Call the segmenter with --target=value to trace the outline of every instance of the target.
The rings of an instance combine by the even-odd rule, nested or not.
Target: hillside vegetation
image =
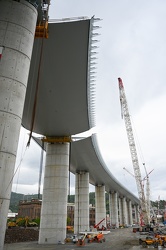
[[[18,212],[18,207],[20,199],[21,200],[25,200],[38,199],[38,194],[28,194],[26,195],[19,193],[12,192],[11,194],[10,205],[9,209],[13,212]],[[95,192],[90,192],[89,195],[89,204],[92,204],[92,206],[95,206]],[[108,193],[106,193],[106,208],[108,214],[109,208],[109,200]],[[69,195],[68,198],[68,202],[70,203],[74,203],[75,195]],[[159,208],[162,209],[166,208],[165,207],[165,202],[164,200],[160,200],[159,204]],[[158,201],[152,201],[152,206],[154,207],[158,207]],[[42,199],[42,195],[40,195],[40,199]]]

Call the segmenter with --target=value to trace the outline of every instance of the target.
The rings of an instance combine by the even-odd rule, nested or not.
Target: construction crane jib
[[[124,89],[123,83],[121,78],[118,78],[119,86],[120,100],[121,108],[121,112],[122,118],[124,118],[127,134],[129,145],[130,150],[131,154],[132,162],[134,170],[134,174],[136,182],[141,209],[141,215],[143,218],[144,223],[145,225],[149,225],[149,220],[146,205],[146,201],[145,197],[144,188],[142,182],[141,174],[139,165],[137,153],[134,139],[132,126],[129,112],[128,107],[127,101]]]

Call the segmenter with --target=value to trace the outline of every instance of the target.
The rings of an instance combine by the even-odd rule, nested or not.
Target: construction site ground
[[[109,249],[118,250],[135,250],[144,249],[139,244],[139,238],[146,237],[141,235],[140,236],[140,232],[133,232],[133,228],[124,228],[120,229],[111,229],[109,234],[104,235],[104,236],[106,240],[105,242],[99,243],[95,242],[89,243],[86,241],[89,239],[85,239],[85,245],[83,246],[79,246],[71,242],[63,244],[44,245],[40,245],[35,241],[28,242],[16,243],[5,244],[4,249],[5,250],[34,250],[38,249],[45,250],[75,250],[80,248],[89,249],[96,249],[111,250]],[[160,246],[159,245],[158,249],[166,249]],[[152,249],[154,250],[154,248],[148,246],[148,249]]]

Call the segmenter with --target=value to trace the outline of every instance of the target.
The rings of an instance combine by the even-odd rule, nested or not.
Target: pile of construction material
[[[5,239],[5,243],[10,243],[23,242],[34,241],[38,241],[39,233],[39,231],[35,229],[31,228],[15,228],[13,229],[7,229],[6,232]]]

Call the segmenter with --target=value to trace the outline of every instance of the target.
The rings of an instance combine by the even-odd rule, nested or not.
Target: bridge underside
[[[34,44],[34,45],[27,90],[22,123],[25,128],[42,135],[51,136],[67,136],[83,132],[90,129],[88,110],[88,61],[89,38],[90,20],[88,20],[60,23],[49,23],[49,38],[47,39],[36,38]],[[31,126],[32,122],[34,123],[33,128]]]
[[[93,113],[91,108],[91,104],[93,85],[91,79],[90,71],[92,56],[90,49],[90,39],[92,39],[91,26],[92,19],[87,19],[71,22],[49,23],[49,39],[35,39],[27,90],[24,108],[22,125],[27,129],[45,136],[71,136],[89,130],[93,124]],[[105,185],[107,191],[117,191],[121,195],[131,199],[133,203],[139,203],[139,199],[129,192],[110,172],[104,162],[99,152],[96,137],[95,135],[80,141],[71,142],[71,154],[70,171],[75,174],[76,172],[83,171],[89,172],[90,183],[94,185]]]
[[[105,190],[108,192],[115,191],[119,193],[119,196],[123,197],[124,196],[131,200],[134,203],[139,203],[139,200],[122,185],[110,172],[107,167],[100,154],[100,152],[98,146],[96,135],[92,135],[92,136],[82,140],[76,142],[72,142],[71,145],[71,162],[70,171],[75,174],[75,173],[83,170],[89,172],[89,180],[92,185],[105,185]]]

